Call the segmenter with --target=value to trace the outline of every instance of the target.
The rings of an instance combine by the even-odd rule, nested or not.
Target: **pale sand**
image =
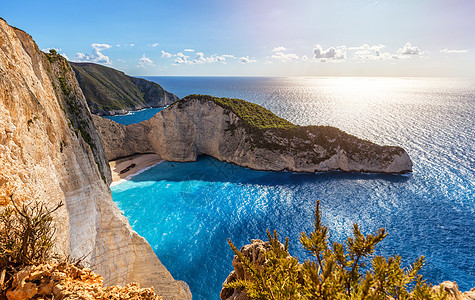
[[[163,161],[163,160],[159,155],[155,154],[137,154],[139,155],[134,155],[109,162],[110,167],[112,175],[112,182],[111,186],[130,179],[157,164]],[[128,171],[122,174],[119,173],[132,164],[137,164]]]

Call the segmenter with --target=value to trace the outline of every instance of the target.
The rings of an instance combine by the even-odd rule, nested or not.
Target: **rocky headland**
[[[159,84],[143,79],[129,76],[122,72],[108,67],[92,63],[70,63],[85,97],[91,113],[99,115],[112,115],[125,114],[129,112],[149,108],[157,108],[164,107],[178,100],[177,96],[164,90]]]
[[[187,284],[175,280],[159,260],[148,243],[134,231],[112,200],[109,185],[111,181],[110,170],[101,139],[92,120],[85,98],[69,63],[56,53],[43,53],[28,34],[7,24],[4,20],[0,18],[0,205],[8,205],[11,194],[14,200],[31,199],[52,207],[61,202],[66,204],[53,214],[56,233],[55,252],[70,257],[85,257],[85,262],[91,265],[92,269],[103,277],[105,286],[124,285],[131,282],[138,282],[144,287],[154,287],[156,293],[166,299],[192,299]]]
[[[354,172],[397,173],[412,172],[412,162],[404,148],[393,146],[381,146],[348,134],[336,128],[327,126],[297,126],[275,115],[261,106],[241,100],[199,95],[190,95],[172,104],[149,120],[126,126],[98,116],[92,116],[104,144],[106,154],[109,160],[140,153],[156,153],[165,160],[182,162],[195,161],[199,155],[209,155],[219,160],[258,170],[278,171],[315,172],[340,170]]]

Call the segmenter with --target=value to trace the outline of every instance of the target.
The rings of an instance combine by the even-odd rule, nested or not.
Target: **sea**
[[[348,133],[379,144],[400,146],[406,149],[414,164],[412,175],[392,175],[327,172],[311,174],[257,171],[222,162],[207,156],[199,157],[197,161],[187,163],[163,162],[128,181],[111,187],[113,198],[134,229],[148,241],[161,261],[175,278],[187,282],[195,299],[218,299],[222,284],[232,269],[233,253],[227,242],[228,238],[239,248],[255,239],[267,240],[266,230],[277,230],[281,239],[290,238],[290,254],[296,256],[300,262],[311,258],[299,242],[300,232],[312,232],[315,206],[318,199],[324,224],[328,225],[332,241],[344,242],[352,233],[352,224],[357,223],[365,234],[372,233],[383,226],[389,235],[376,247],[376,255],[403,256],[403,266],[407,267],[422,254],[427,260],[420,274],[434,285],[446,280],[455,281],[463,292],[475,286],[475,80],[459,78],[361,78],[317,77],[280,78],[246,77],[145,77],[180,97],[190,94],[207,94],[220,97],[240,98],[263,106],[279,116],[299,125],[328,125],[340,128]],[[149,110],[129,114],[127,124],[150,118]],[[125,117],[111,117],[119,123]]]

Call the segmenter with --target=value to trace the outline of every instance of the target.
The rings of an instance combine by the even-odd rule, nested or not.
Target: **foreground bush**
[[[60,203],[52,208],[48,208],[42,203],[34,202],[17,204],[13,201],[13,197],[10,194],[10,205],[3,208],[0,214],[0,286],[2,294],[11,284],[11,280],[14,274],[25,266],[44,263],[50,258],[55,230],[52,224],[53,221],[52,214],[64,204]]]
[[[353,225],[353,237],[349,237],[344,244],[335,242],[330,245],[328,227],[322,225],[318,202],[317,201],[314,223],[314,231],[309,234],[301,233],[300,241],[305,249],[312,253],[313,259],[307,260],[302,264],[288,253],[288,237],[283,246],[278,240],[276,231],[271,235],[268,230],[269,243],[267,243],[268,249],[264,250],[264,261],[259,263],[252,261],[235,247],[229,239],[228,242],[245,271],[245,276],[224,284],[225,289],[236,290],[244,290],[250,299],[329,299],[435,299],[446,299],[447,295],[442,289],[433,289],[418,273],[423,266],[424,260],[423,255],[407,268],[401,267],[401,257],[397,256],[387,258],[373,255],[376,245],[386,237],[385,228],[377,230],[374,235],[369,234],[364,237],[357,224]],[[367,272],[362,271],[368,265]]]

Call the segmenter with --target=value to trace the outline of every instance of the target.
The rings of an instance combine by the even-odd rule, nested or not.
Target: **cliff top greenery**
[[[265,108],[259,105],[239,99],[223,98],[215,97],[208,95],[200,95],[195,94],[184,97],[181,101],[185,102],[192,99],[203,101],[212,101],[218,105],[233,112],[234,113],[250,126],[261,129],[276,128],[293,128],[298,126],[282,118],[277,116],[273,113]]]

